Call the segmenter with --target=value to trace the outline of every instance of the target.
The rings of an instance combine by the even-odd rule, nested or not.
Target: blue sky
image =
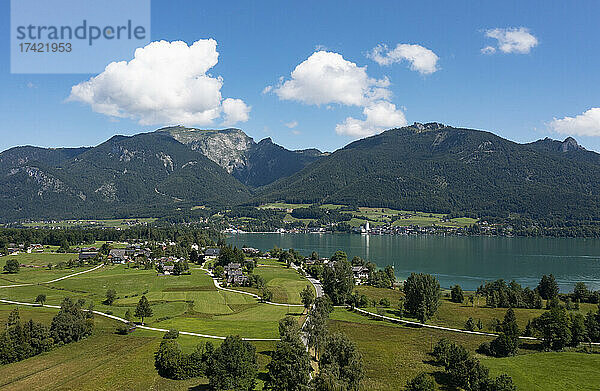
[[[393,120],[365,117],[363,110],[393,105],[393,109],[381,113],[409,123],[437,121],[455,126],[488,130],[516,142],[526,142],[545,137],[564,139],[570,133],[586,148],[600,151],[600,118],[594,109],[600,107],[600,42],[597,25],[600,3],[594,1],[566,2],[542,1],[486,2],[308,1],[299,2],[263,1],[216,2],[206,1],[152,1],[151,40],[183,41],[190,45],[199,40],[215,39],[219,62],[205,71],[212,82],[222,77],[221,97],[232,102],[231,117],[241,121],[234,124],[257,140],[267,137],[288,148],[318,147],[323,150],[334,150],[357,138],[357,134],[343,130],[348,117],[367,131],[379,131]],[[67,102],[72,86],[85,82],[97,74],[11,74],[9,53],[10,33],[10,9],[8,1],[1,1],[0,48],[5,54],[0,61],[0,115],[2,119],[0,151],[16,145],[63,146],[97,145],[115,134],[133,134],[179,123],[171,112],[149,120],[147,110],[140,114],[139,107],[118,106],[127,113],[119,119],[96,111],[79,95]],[[361,95],[362,102],[354,103],[341,99],[318,100],[322,91],[313,91],[300,80],[285,87],[292,79],[291,72],[319,50],[329,54],[328,61],[334,58],[368,76],[371,90],[381,85],[384,90],[384,98],[372,98]],[[381,65],[367,55],[381,43],[393,49],[399,44],[418,45],[437,55],[434,72],[421,72],[407,60]],[[503,52],[490,30],[500,29],[500,34],[521,28],[536,39],[532,47]],[[224,114],[209,124],[196,126],[200,128],[222,128]],[[495,46],[495,53],[482,53],[481,48]],[[217,108],[228,113],[223,100]],[[133,59],[133,52],[129,57],[113,59],[119,61]],[[263,93],[266,86],[272,86],[270,92]]]

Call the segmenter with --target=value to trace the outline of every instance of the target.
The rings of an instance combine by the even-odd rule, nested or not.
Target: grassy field
[[[95,220],[72,220],[52,221],[48,222],[44,221],[26,223],[22,224],[26,227],[58,228],[87,227],[101,227],[124,228],[132,225],[152,223],[158,219],[155,218],[130,218],[126,219],[117,219]]]
[[[364,225],[368,220],[371,226],[375,226],[387,224],[391,224],[395,226],[407,226],[411,225],[426,226],[436,225],[448,227],[464,227],[472,225],[476,223],[477,219],[470,218],[466,217],[447,219],[445,214],[411,211],[398,210],[387,208],[359,207],[357,211],[345,211],[341,212],[352,214],[352,219],[348,222],[351,226],[356,227]],[[259,206],[260,209],[268,209],[291,210],[299,208],[308,208],[312,204],[295,204],[280,202],[274,202]],[[297,219],[287,214],[283,220],[287,222],[294,222],[301,221],[306,224],[315,220],[309,219]],[[340,209],[344,205],[330,204],[324,204],[319,207],[329,209]]]
[[[277,338],[278,321],[288,313],[301,316],[303,308],[271,305],[260,303],[254,297],[239,293],[217,290],[209,276],[200,268],[192,268],[190,275],[172,276],[158,276],[154,270],[140,270],[122,265],[108,265],[94,271],[50,284],[42,283],[71,273],[90,269],[89,267],[70,270],[48,270],[44,268],[21,268],[20,273],[0,275],[3,286],[26,282],[35,284],[31,286],[0,288],[0,298],[32,303],[38,294],[46,294],[48,304],[59,305],[65,296],[84,299],[88,303],[94,303],[95,309],[123,317],[128,310],[134,314],[136,304],[143,294],[147,297],[153,309],[153,316],[144,319],[148,325],[222,336],[237,334],[250,338]],[[274,261],[268,266],[262,266],[255,269],[257,273],[261,274],[280,302],[300,303],[299,291],[309,283],[294,270],[285,268]],[[112,306],[104,304],[107,289],[114,289],[118,296]]]
[[[122,336],[114,333],[116,322],[97,316],[95,320],[96,328],[92,336],[84,340],[61,347],[17,363],[0,366],[0,390],[40,390],[45,389],[72,390],[175,390],[206,389],[207,380],[202,378],[179,381],[171,380],[160,377],[154,368],[154,354],[160,343],[163,333],[141,330],[137,330],[130,335]],[[37,321],[49,324],[57,310],[36,308],[32,309],[19,307],[21,319],[26,320],[32,318]],[[262,389],[262,380],[274,343],[268,342],[256,342],[259,366],[262,373],[257,389]],[[201,338],[186,336],[181,336],[178,340],[184,351],[190,351],[199,343],[208,341]],[[0,305],[0,322],[5,322],[13,306]],[[221,341],[211,340],[217,346]]]
[[[296,304],[301,304],[300,292],[308,285],[314,292],[314,289],[310,283],[293,269],[282,266],[277,261],[277,265],[270,265],[260,266],[254,269],[253,273],[262,276],[266,282],[266,286],[273,292],[273,302],[279,303]],[[233,288],[253,293],[258,294],[258,289],[246,287]]]
[[[491,369],[491,374],[495,376],[501,373],[508,373],[513,379],[519,390],[538,391],[552,391],[575,390],[582,391],[587,390],[591,391],[600,389],[600,354],[591,354],[571,352],[543,352],[504,358],[481,358],[482,363]]]
[[[472,317],[476,323],[480,318],[483,324],[483,331],[494,332],[492,327],[494,319],[503,319],[507,309],[505,308],[493,308],[485,307],[485,299],[480,297],[478,306],[476,301],[475,306],[465,303],[452,303],[448,297],[443,296],[437,314],[427,322],[428,323],[441,326],[463,329],[468,318]],[[364,294],[371,300],[375,299],[378,303],[383,297],[389,299],[392,307],[383,309],[385,315],[393,317],[398,317],[397,310],[400,298],[403,294],[398,290],[378,288],[362,285],[354,289],[360,294]],[[541,315],[545,310],[543,309],[527,309],[517,308],[514,309],[519,327],[523,330],[528,322],[530,320]],[[586,303],[581,303],[579,311],[569,311],[574,313],[578,312],[584,315],[588,312],[597,310],[597,305]],[[372,312],[377,312],[377,308],[369,307],[365,309]],[[472,292],[465,292],[465,298],[472,294]],[[403,319],[412,320],[416,319],[403,317]]]
[[[433,373],[442,371],[442,369],[431,364],[432,357],[428,354],[433,344],[443,337],[448,338],[473,350],[483,342],[489,340],[487,337],[466,335],[427,329],[405,327],[381,321],[376,321],[343,309],[334,309],[329,326],[331,332],[343,332],[355,343],[362,354],[365,367],[365,379],[362,386],[362,390],[400,390],[405,386],[407,381],[423,371]]]
[[[93,302],[97,310],[123,316],[128,309],[132,312],[141,295],[147,295],[155,315],[144,320],[149,326],[223,336],[235,334],[251,338],[278,338],[278,320],[287,315],[294,316],[300,323],[303,319],[303,307],[276,306],[260,303],[253,297],[239,293],[217,290],[209,276],[197,266],[192,266],[191,275],[173,276],[158,276],[154,270],[140,270],[121,265],[107,265],[95,271],[50,284],[41,283],[60,276],[88,269],[89,267],[70,270],[48,270],[44,268],[24,268],[16,275],[0,274],[1,282],[34,282],[32,286],[0,288],[0,298],[32,302],[39,293],[47,294],[47,304],[59,304],[65,296],[85,299],[87,303]],[[187,381],[173,381],[159,377],[153,366],[153,356],[163,334],[139,329],[126,337],[114,334],[117,322],[96,315],[96,329],[93,335],[85,340],[59,348],[21,362],[0,367],[0,389],[20,390],[41,389],[76,389],[80,390],[137,389],[177,390],[206,389],[206,379],[194,379]],[[455,341],[473,351],[489,337],[398,325],[372,319],[337,307],[332,314],[329,326],[332,332],[343,332],[356,343],[363,356],[366,374],[362,390],[401,390],[408,380],[423,371],[432,374],[443,390],[445,380],[442,368],[433,365],[429,353],[437,339],[444,337]],[[600,383],[600,355],[570,352],[542,353],[524,347],[516,357],[497,359],[477,355],[495,376],[504,372],[512,377],[520,390],[598,390]],[[274,293],[275,301],[299,303],[299,291],[309,283],[293,269],[289,269],[276,260],[262,260],[254,272],[261,275]],[[455,304],[444,296],[438,314],[428,323],[461,328],[469,316],[484,323],[484,330],[489,331],[493,318],[503,318],[506,309],[483,308],[483,300],[474,308],[467,304]],[[358,292],[378,301],[383,298],[390,300],[392,307],[384,310],[391,316],[397,316],[395,309],[402,293],[398,290],[358,286]],[[57,309],[20,307],[21,318],[24,322],[30,318],[49,324]],[[256,342],[262,380],[274,342]],[[515,309],[517,320],[522,328],[530,318],[540,315],[544,310]],[[183,335],[179,340],[184,350],[190,351],[204,339]],[[110,306],[102,304],[107,289],[116,289],[118,299]],[[0,305],[0,326],[6,320],[13,305]],[[595,310],[595,306],[582,303],[580,313]]]
[[[343,332],[356,343],[363,356],[366,374],[362,389],[367,390],[401,390],[405,383],[422,371],[432,375],[441,389],[448,389],[444,379],[443,368],[433,365],[432,358],[429,353],[436,341],[443,337],[461,344],[475,354],[490,371],[492,377],[505,373],[512,377],[519,390],[559,391],[600,390],[600,354],[590,354],[571,352],[538,352],[534,350],[521,349],[518,356],[506,358],[492,358],[480,355],[474,352],[480,343],[491,340],[487,337],[419,328],[412,328],[375,320],[338,308],[331,316],[329,327],[332,332]]]

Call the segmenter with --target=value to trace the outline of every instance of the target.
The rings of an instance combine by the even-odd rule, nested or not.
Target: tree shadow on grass
[[[522,350],[530,351],[535,352],[540,352],[544,350],[544,349],[542,345],[539,341],[528,341],[524,342],[519,343],[519,349]]]
[[[439,370],[441,371],[436,371],[431,373],[431,374],[435,380],[439,385],[439,389],[442,390],[448,391],[452,390],[456,390],[456,387],[453,386],[451,382],[450,376],[446,372]]]
[[[210,390],[210,388],[208,384],[198,384],[200,385],[193,386],[188,389],[190,391],[206,391]]]
[[[257,378],[265,382],[269,379],[268,374],[269,373],[263,372],[259,372],[257,376]]]

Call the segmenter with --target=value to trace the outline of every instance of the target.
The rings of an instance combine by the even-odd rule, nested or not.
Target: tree
[[[320,371],[334,377],[336,383],[342,385],[341,389],[357,391],[364,376],[364,372],[362,356],[352,341],[349,340],[347,336],[341,333],[337,333],[327,338],[319,364]]]
[[[300,336],[300,329],[297,322],[294,318],[288,316],[280,321],[279,325],[279,329],[281,340],[277,344],[270,363],[267,365],[268,375],[266,383],[266,388],[278,391],[297,391],[306,390],[309,384],[311,367],[310,358]]]
[[[140,299],[136,307],[136,309],[134,315],[135,316],[142,319],[141,320],[142,326],[144,323],[144,318],[146,317],[150,317],[153,315],[153,311],[145,295],[143,295]]]
[[[178,343],[173,339],[163,339],[160,344],[159,348],[155,353],[155,366],[160,376],[172,379],[176,379],[181,359],[182,352]]]
[[[574,287],[574,290],[572,296],[575,301],[579,300],[580,302],[584,302],[588,301],[589,296],[590,292],[585,283],[581,282],[577,282]]]
[[[279,332],[281,340],[289,342],[289,341],[294,340],[300,337],[301,330],[299,325],[295,318],[287,316],[279,321]]]
[[[462,289],[459,284],[452,286],[451,293],[451,301],[457,303],[462,303],[464,300],[464,294]]]
[[[216,278],[220,278],[223,277],[224,273],[224,267],[220,265],[219,265],[214,268],[213,273]]]
[[[449,375],[451,383],[456,387],[462,388],[467,391],[484,391],[486,390],[489,377],[489,371],[486,367],[482,365],[478,359],[468,354],[467,356],[457,360],[451,360],[446,370]]]
[[[92,333],[94,323],[92,318],[87,318],[81,307],[83,303],[81,300],[75,302],[70,298],[67,297],[62,300],[60,312],[53,318],[50,329],[51,334],[55,342],[68,343],[78,341]]]
[[[20,323],[20,316],[18,308],[14,308],[9,314],[6,326],[8,327],[14,326]]]
[[[325,295],[316,299],[314,303],[314,308],[313,312],[324,315],[327,317],[330,315],[333,310],[333,304],[329,296]]]
[[[411,380],[408,381],[405,390],[408,391],[431,391],[435,390],[435,382],[431,376],[426,373],[421,373]]]
[[[195,350],[189,354],[183,353],[178,343],[175,338],[164,338],[161,342],[159,348],[155,354],[155,367],[160,375],[167,378],[179,380],[183,379],[187,379],[203,375],[206,369],[206,362],[208,358],[206,354],[205,345],[201,343],[197,345]]]
[[[124,319],[128,321],[129,323],[132,319],[132,317],[130,309],[127,309],[124,316]]]
[[[532,326],[534,330],[542,339],[543,346],[547,349],[556,350],[561,350],[571,342],[571,336],[570,319],[565,309],[560,307],[553,307],[532,321]]]
[[[316,311],[312,310],[309,316],[305,326],[305,330],[307,334],[307,342],[309,347],[314,348],[315,356],[318,359],[320,351],[325,342],[327,335],[328,331],[327,324],[328,314],[326,313]]]
[[[244,341],[238,336],[229,336],[225,340],[210,356],[207,366],[206,373],[211,388],[217,390],[254,390],[258,368],[255,348],[250,342]]]
[[[559,288],[557,283],[552,273],[549,276],[543,275],[538,285],[537,289],[542,299],[547,300],[557,297],[559,292]]]
[[[20,265],[18,261],[15,259],[8,259],[6,262],[5,266],[3,268],[4,272],[13,274],[19,272]]]
[[[322,283],[324,292],[329,296],[335,305],[344,305],[349,298],[354,288],[354,276],[351,265],[346,259],[346,254],[341,251],[337,251],[331,258],[329,264],[324,268],[321,281]]]
[[[516,317],[513,309],[509,308],[506,312],[503,321],[497,326],[497,330],[501,334],[490,343],[485,343],[480,346],[480,350],[484,353],[492,355],[496,357],[503,357],[512,356],[517,353],[520,342],[519,338],[520,332],[516,319]]]
[[[177,275],[175,276],[181,275],[184,271],[184,267],[183,262],[175,262],[173,269],[173,275]]]
[[[40,294],[36,297],[35,301],[36,303],[40,303],[41,306],[43,306],[46,300],[46,295],[44,294]]]
[[[308,284],[300,293],[301,300],[303,304],[305,309],[309,310],[312,305],[314,301],[315,295],[313,290]]]
[[[190,262],[194,263],[198,263],[199,259],[199,255],[197,250],[193,249],[192,249],[189,254]]]
[[[236,263],[243,264],[245,258],[244,254],[242,250],[235,247],[230,246],[225,246],[220,248],[220,252],[217,261],[217,265],[224,267],[230,263]]]
[[[270,302],[273,298],[273,292],[265,286],[263,286],[260,290],[259,295],[261,299],[262,302]]]
[[[466,323],[465,324],[465,329],[469,331],[474,331],[475,327],[475,323],[472,317],[469,317]]]
[[[417,317],[420,321],[424,323],[436,313],[440,303],[441,292],[439,283],[436,278],[428,274],[418,273],[420,274],[412,273],[404,284],[405,302],[404,306],[405,310],[413,316]]]
[[[108,256],[109,253],[111,248],[109,244],[105,242],[105,244],[104,242],[100,248],[99,253],[105,256]]]
[[[570,346],[576,346],[580,343],[588,340],[588,335],[585,322],[585,317],[581,314],[570,314],[571,332],[571,339]]]
[[[293,255],[289,252],[287,251],[285,251],[281,253],[279,257],[279,262],[285,263],[288,269],[289,268],[290,268],[292,263],[294,259]]]
[[[108,289],[106,293],[106,299],[105,297],[104,303],[107,305],[112,305],[116,299],[116,290],[112,289]]]
[[[67,253],[71,251],[70,248],[70,246],[66,239],[63,239],[60,244],[59,248],[57,250],[58,253]]]
[[[505,374],[501,375],[488,381],[487,387],[487,391],[517,391],[517,387],[514,384],[511,377]]]

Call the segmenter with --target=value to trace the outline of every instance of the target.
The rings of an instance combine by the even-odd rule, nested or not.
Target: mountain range
[[[226,207],[282,200],[290,202],[333,203],[493,217],[519,216],[534,219],[562,219],[570,221],[598,220],[600,201],[600,154],[583,149],[572,137],[562,141],[547,139],[521,145],[485,131],[456,128],[437,123],[417,124],[392,130],[351,143],[332,153],[324,153],[316,149],[292,151],[265,139],[257,143],[240,129],[204,130],[176,126],[131,136],[116,136],[95,147],[49,149],[28,146],[12,148],[0,153],[0,220],[128,217],[159,216],[176,211],[184,213],[200,206]]]

